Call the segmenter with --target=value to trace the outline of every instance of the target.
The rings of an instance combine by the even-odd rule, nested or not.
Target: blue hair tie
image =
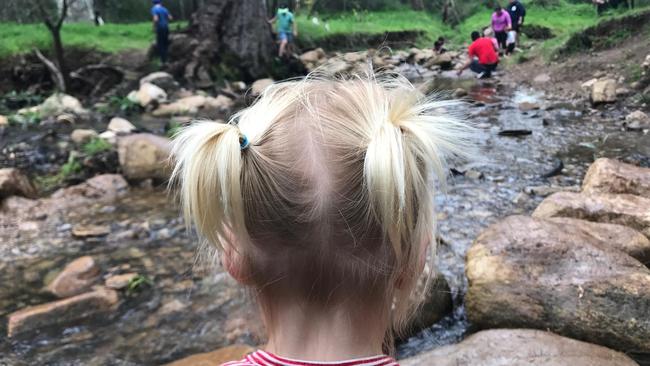
[[[242,135],[242,136],[240,139],[240,149],[243,150],[247,149],[249,146],[249,141],[246,135]]]

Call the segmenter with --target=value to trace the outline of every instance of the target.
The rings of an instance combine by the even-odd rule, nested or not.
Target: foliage
[[[42,119],[39,113],[34,111],[27,111],[20,114],[15,114],[8,117],[9,122],[10,124],[21,125],[25,127],[29,125],[36,125],[40,123]]]
[[[109,101],[109,110],[118,110],[126,114],[131,114],[136,112],[140,110],[140,105],[136,102],[126,97],[112,96]]]
[[[112,149],[112,145],[104,139],[97,137],[95,137],[86,143],[82,147],[82,151],[87,155],[92,156]]]
[[[183,126],[183,124],[182,124],[177,121],[172,120],[170,123],[168,128],[166,132],[166,136],[173,139]]]
[[[37,177],[35,178],[35,182],[38,187],[40,191],[49,191],[54,188],[61,185],[65,181],[72,176],[80,172],[83,168],[80,162],[76,158],[74,154],[70,154],[67,162],[63,165],[61,167],[58,173],[54,175]]]
[[[130,296],[142,290],[144,286],[153,286],[153,281],[147,277],[143,275],[138,274],[138,275],[129,280],[129,282],[126,288],[126,294]]]

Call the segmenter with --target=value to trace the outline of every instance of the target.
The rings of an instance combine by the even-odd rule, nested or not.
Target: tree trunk
[[[215,78],[235,80],[240,79],[248,81],[268,76],[275,49],[271,28],[267,21],[265,0],[205,0],[203,7],[193,14],[188,32],[183,35],[173,35],[171,49],[172,72],[182,74],[186,81],[200,87],[209,87]]]
[[[424,4],[423,0],[411,0],[411,4],[413,9],[419,11],[424,10]]]
[[[60,90],[63,92],[66,92],[70,84],[70,80],[65,58],[64,50],[61,37],[61,27],[54,27],[49,29],[52,35],[54,56],[60,73],[61,73],[63,78],[64,90]]]

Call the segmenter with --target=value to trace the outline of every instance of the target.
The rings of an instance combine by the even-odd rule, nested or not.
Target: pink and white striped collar
[[[399,366],[397,362],[391,357],[383,355],[343,361],[329,362],[320,362],[297,360],[277,356],[262,350],[259,350],[248,355],[242,361],[228,362],[222,366]]]

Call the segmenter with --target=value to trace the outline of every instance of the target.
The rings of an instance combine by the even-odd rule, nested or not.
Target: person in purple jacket
[[[492,15],[492,29],[494,30],[495,36],[501,49],[506,49],[507,31],[511,29],[512,25],[511,19],[509,13],[503,10],[500,5],[496,5],[495,11]]]

